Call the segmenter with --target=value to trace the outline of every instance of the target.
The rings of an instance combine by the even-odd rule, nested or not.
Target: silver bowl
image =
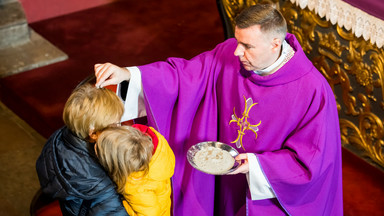
[[[232,157],[236,157],[239,153],[238,151],[231,146],[228,145],[221,142],[213,141],[208,141],[206,142],[202,142],[194,145],[190,147],[187,153],[187,158],[189,163],[196,169],[200,171],[209,174],[213,175],[212,174],[200,169],[195,163],[194,161],[194,157],[197,152],[207,147],[212,147],[219,148],[228,152],[229,152]],[[232,168],[225,172],[217,174],[213,174],[216,175],[224,175],[229,173],[237,169],[240,164],[236,161],[235,162]]]

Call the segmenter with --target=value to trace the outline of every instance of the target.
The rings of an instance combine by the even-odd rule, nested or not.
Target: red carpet
[[[349,216],[384,216],[384,173],[376,168],[367,163],[347,150],[343,148],[343,183],[344,215]]]
[[[65,101],[74,87],[82,80],[93,72],[93,65],[97,63],[110,62],[122,66],[138,65],[166,59],[171,56],[190,58],[203,51],[211,49],[218,43],[224,40],[222,25],[215,1],[196,0],[192,1],[166,0],[167,1],[143,0],[138,1],[126,0],[107,5],[40,22],[29,24],[33,29],[52,43],[68,54],[69,59],[65,61],[5,78],[0,81],[0,95],[1,101],[46,138],[54,131],[63,125],[61,115]]]
[[[126,0],[107,5],[31,24],[32,28],[52,43],[68,54],[69,59],[65,61],[8,77],[0,80],[0,100],[41,134],[46,137],[50,136],[54,131],[63,125],[61,117],[64,104],[73,88],[82,80],[93,73],[93,64],[101,62],[111,62],[121,66],[138,65],[165,59],[171,56],[190,58],[203,51],[211,49],[218,43],[224,40],[224,33],[215,1],[195,0],[191,1],[169,0],[142,0],[138,1]],[[344,150],[343,155],[343,174],[345,215],[384,215],[384,174],[358,158]]]

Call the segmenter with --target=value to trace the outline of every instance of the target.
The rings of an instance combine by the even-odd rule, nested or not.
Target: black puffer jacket
[[[67,127],[63,127],[54,133],[48,140],[44,147],[40,156],[37,161],[36,166],[38,176],[43,192],[53,197],[59,199],[61,208],[64,215],[128,215],[123,207],[120,196],[115,190],[115,185],[98,162],[93,149],[93,145],[81,140],[67,129]]]

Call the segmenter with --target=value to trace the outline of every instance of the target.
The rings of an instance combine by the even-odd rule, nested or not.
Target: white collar
[[[280,66],[286,57],[289,52],[289,49],[290,45],[284,40],[282,44],[282,50],[281,54],[277,60],[271,65],[261,70],[255,71],[254,72],[259,75],[266,74],[274,70],[279,66]]]

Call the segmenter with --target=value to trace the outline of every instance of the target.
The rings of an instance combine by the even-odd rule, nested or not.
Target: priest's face
[[[271,34],[267,34],[260,31],[260,25],[255,25],[250,27],[242,29],[235,27],[235,37],[237,40],[238,45],[234,53],[235,56],[238,56],[244,68],[249,71],[254,71],[261,70],[273,64],[277,59],[279,57],[281,44],[280,40],[277,39],[271,36]]]

